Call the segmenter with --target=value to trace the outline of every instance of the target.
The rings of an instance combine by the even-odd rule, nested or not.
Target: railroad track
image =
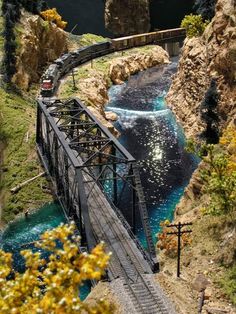
[[[144,277],[146,273],[151,274],[150,266],[144,267],[143,260],[139,258],[135,245],[130,238],[126,236],[126,231],[103,194],[98,186],[90,183],[91,184],[86,184],[85,191],[88,196],[89,210],[91,220],[94,231],[100,241],[103,240],[107,245],[107,250],[112,252],[111,262],[110,260],[109,270],[114,278],[120,278],[123,284],[124,290],[129,297],[137,313],[148,314],[165,314],[174,313],[167,304],[162,294],[159,294],[156,288],[151,281]],[[88,179],[87,175],[83,175],[86,181]]]

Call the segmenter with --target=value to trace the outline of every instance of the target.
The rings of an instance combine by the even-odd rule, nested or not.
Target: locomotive
[[[80,65],[90,60],[113,52],[127,49],[139,46],[150,44],[160,44],[164,41],[170,41],[176,38],[180,39],[184,39],[186,35],[185,29],[181,28],[172,29],[130,36],[109,40],[78,49],[78,50],[64,54],[53,62],[45,72],[42,77],[41,82],[41,97],[52,97],[58,85],[60,78],[71,71],[75,67]]]

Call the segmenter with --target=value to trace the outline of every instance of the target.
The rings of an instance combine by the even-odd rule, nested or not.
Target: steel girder
[[[153,243],[146,205],[138,168],[135,160],[131,155],[86,107],[77,98],[68,100],[38,101],[37,131],[36,140],[39,153],[54,183],[58,197],[67,213],[74,218],[77,218],[81,235],[86,235],[87,242],[91,248],[95,243],[88,212],[88,207],[86,198],[90,195],[85,195],[85,185],[92,182],[99,185],[115,210],[120,213],[119,217],[123,217],[122,222],[127,225],[128,218],[135,234],[135,228],[136,212],[139,211],[145,234],[148,251],[153,263],[155,264],[155,248]],[[122,208],[125,204],[122,204],[125,192],[127,198],[128,212],[123,212]],[[129,190],[129,196],[127,197],[127,190]]]

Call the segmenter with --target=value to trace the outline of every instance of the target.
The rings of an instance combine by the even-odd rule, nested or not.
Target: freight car
[[[181,39],[181,38],[185,39],[186,33],[185,29],[181,28],[175,28],[177,29],[172,29],[168,30],[153,32],[141,34],[114,39],[112,39],[112,46],[116,52],[117,51],[127,49],[134,47],[141,46],[149,44],[155,44],[164,42],[168,41],[172,41],[176,38]]]
[[[58,84],[60,78],[67,73],[69,73],[73,68],[86,62],[94,58],[98,57],[117,51],[145,45],[150,44],[155,44],[164,42],[184,39],[186,35],[185,29],[181,28],[175,28],[177,29],[172,29],[130,36],[109,40],[89,46],[81,48],[73,52],[66,53],[57,59],[53,62],[42,76],[41,85],[41,95],[44,97],[49,97],[53,96],[53,94]]]

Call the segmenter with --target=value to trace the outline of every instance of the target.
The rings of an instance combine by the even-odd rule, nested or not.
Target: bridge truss
[[[136,161],[122,145],[117,140],[96,118],[83,104],[80,100],[75,98],[67,100],[53,100],[45,101],[39,100],[37,104],[37,128],[36,139],[38,152],[43,163],[52,180],[56,194],[60,202],[68,216],[76,221],[83,240],[90,250],[95,244],[95,237],[93,233],[90,220],[87,200],[96,185],[100,187],[107,199],[126,227],[141,251],[141,246],[135,237],[136,229],[137,214],[141,215],[140,216],[147,244],[148,259],[153,269],[157,266],[155,248],[153,242],[143,190],[141,183],[139,171]]]

